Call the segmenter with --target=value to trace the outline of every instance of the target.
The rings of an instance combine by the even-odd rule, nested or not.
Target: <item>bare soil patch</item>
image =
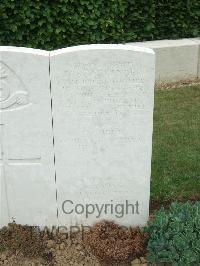
[[[185,80],[176,82],[164,83],[157,83],[155,87],[155,88],[159,90],[174,89],[183,87],[188,86],[186,87],[200,85],[200,80],[198,77],[197,79],[189,80]]]
[[[86,234],[86,244],[90,247],[93,254],[98,258],[102,265],[131,265],[131,263],[134,259],[142,257],[146,255],[146,248],[148,236],[142,232],[139,228],[130,228],[122,227],[112,222],[108,221],[102,221],[93,226],[91,230]]]
[[[188,201],[194,202],[196,201],[200,201],[200,194],[196,195],[194,195],[188,198],[184,198],[184,197],[177,199],[172,200],[174,199],[165,200],[161,201],[162,200],[151,200],[150,203],[150,214],[152,214],[156,211],[160,209],[161,207],[168,208],[169,208],[172,203],[176,201],[182,203],[184,203]]]
[[[111,222],[104,221],[95,225],[92,230],[85,233],[76,233],[70,237],[68,234],[62,232],[52,233],[45,231],[40,231],[37,227],[24,226],[13,223],[0,230],[0,265],[15,266],[43,266],[47,265],[52,266],[66,266],[70,265],[77,266],[89,266],[112,265],[146,265],[144,259],[141,260],[137,259],[144,255],[146,251],[146,236],[138,229],[126,229]]]

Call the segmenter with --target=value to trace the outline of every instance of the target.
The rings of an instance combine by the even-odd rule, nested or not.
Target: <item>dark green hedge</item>
[[[154,33],[154,38],[160,39],[169,38],[171,39],[178,38],[196,37],[200,36],[200,0],[156,0],[156,4],[155,13],[156,13],[155,20],[155,25],[156,25]]]
[[[200,35],[200,0],[98,0],[1,0],[0,3],[0,45],[11,45],[50,49],[80,44],[97,43],[115,43],[168,38],[195,37]]]

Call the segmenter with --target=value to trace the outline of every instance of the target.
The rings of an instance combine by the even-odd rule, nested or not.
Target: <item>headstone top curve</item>
[[[21,47],[11,46],[0,46],[0,52],[13,52],[17,53],[32,54],[36,55],[47,56],[47,57],[49,56],[49,52],[45,50],[36,49],[32,48]]]
[[[136,46],[120,44],[92,44],[88,45],[82,45],[69,47],[56,50],[50,52],[50,56],[54,56],[63,54],[68,53],[81,51],[96,50],[121,50],[128,51],[141,52],[151,54],[155,54],[153,50],[149,48]]]

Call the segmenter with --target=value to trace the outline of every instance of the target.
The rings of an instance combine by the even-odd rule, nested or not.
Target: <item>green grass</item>
[[[155,96],[154,123],[153,148],[152,168],[151,191],[151,198],[154,200],[164,201],[163,200],[184,198],[188,199],[196,195],[200,195],[200,86],[196,86],[194,87],[190,87],[167,90],[160,90],[156,91]]]

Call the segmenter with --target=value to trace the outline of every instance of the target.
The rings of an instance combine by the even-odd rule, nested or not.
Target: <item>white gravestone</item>
[[[1,146],[0,155],[0,179],[1,191],[0,204],[1,208],[0,213],[0,226],[6,225],[9,222],[15,221],[21,224],[38,225],[42,226],[47,225],[51,225],[56,223],[56,208],[55,177],[53,143],[51,108],[49,69],[49,52],[25,48],[7,47],[0,47],[0,142]]]
[[[126,45],[87,45],[58,50],[50,53],[50,69],[53,106],[53,115],[58,201],[58,213],[59,223],[63,225],[90,225],[101,219],[111,219],[123,225],[142,225],[146,224],[149,214],[150,183],[153,122],[154,83],[154,54],[152,50],[145,48],[139,48]]]

